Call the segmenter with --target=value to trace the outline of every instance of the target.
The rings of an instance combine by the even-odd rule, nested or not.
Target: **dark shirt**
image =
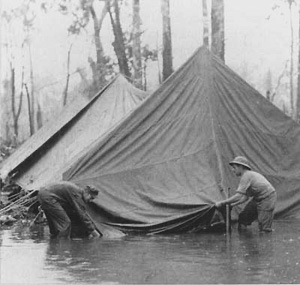
[[[92,232],[95,228],[93,223],[86,210],[86,204],[83,198],[83,189],[73,183],[65,181],[47,185],[41,188],[39,192],[40,199],[43,199],[43,197],[51,197],[58,201],[67,213],[68,215],[73,216],[77,216],[86,227],[89,232]]]

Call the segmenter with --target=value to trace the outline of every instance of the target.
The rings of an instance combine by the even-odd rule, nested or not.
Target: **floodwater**
[[[300,283],[300,222],[275,221],[274,226],[275,232],[268,234],[259,234],[255,224],[240,233],[234,228],[230,236],[222,233],[208,234],[166,235],[146,236],[129,236],[118,239],[76,240],[70,240],[50,241],[48,228],[40,226],[30,230],[26,227],[0,230],[0,266],[0,284],[73,284],[77,283],[86,284],[123,284],[127,283],[144,284],[171,284],[248,283],[264,284],[273,283]]]

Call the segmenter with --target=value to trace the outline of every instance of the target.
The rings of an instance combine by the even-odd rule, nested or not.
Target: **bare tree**
[[[27,42],[29,58],[30,77],[30,83],[31,89],[30,96],[31,106],[30,111],[31,109],[31,115],[30,115],[32,119],[31,124],[32,131],[34,134],[35,130],[35,122],[34,118],[35,110],[35,100],[34,83],[33,68],[32,55],[31,48],[31,44],[29,40],[29,35],[33,20],[34,19],[28,20],[27,18],[26,23],[26,25],[24,22],[25,27],[24,27],[27,32]]]
[[[297,101],[296,108],[296,119],[299,123],[300,119],[300,47],[298,50],[298,68],[297,85],[297,98],[296,103]],[[299,7],[299,12],[298,10],[299,18],[298,36],[298,40],[300,44],[300,5]]]
[[[208,18],[207,1],[208,0],[202,0],[202,10],[203,28],[203,45],[206,45],[204,46],[209,47],[209,33]]]
[[[125,50],[124,34],[123,33],[120,18],[120,11],[119,7],[118,0],[107,0],[107,4],[109,15],[110,15],[111,23],[115,39],[113,43],[114,50],[117,57],[119,66],[120,72],[124,74],[126,77],[131,78],[131,74],[129,70],[128,62]]]
[[[158,53],[157,49],[150,50],[148,46],[147,45],[142,48],[143,67],[143,89],[146,90],[147,90],[147,72],[148,62],[149,60],[154,61],[158,59]],[[160,76],[159,78],[159,80],[160,80]],[[158,82],[162,83],[161,82],[161,81]],[[160,73],[158,74],[160,75]]]
[[[163,81],[165,80],[172,74],[173,70],[173,64],[172,47],[171,30],[170,9],[169,0],[161,0],[162,21],[163,25],[163,48],[162,52],[163,64],[163,71],[162,69],[163,77]]]
[[[31,108],[32,104],[31,101],[31,97],[28,89],[27,84],[24,84],[26,92],[27,98],[28,112],[29,126],[30,132],[30,136],[34,134],[34,127],[33,123],[34,119],[33,114]]]
[[[13,119],[14,137],[17,141],[19,133],[19,127],[18,123],[20,115],[22,109],[23,95],[24,73],[24,65],[22,68],[21,90],[20,92],[19,103],[15,102],[17,101],[16,95],[15,76],[15,69],[13,66],[12,62],[10,63],[11,77],[11,107]],[[17,143],[17,142],[18,141],[14,142]]]
[[[23,94],[24,77],[25,71],[24,63],[22,61],[21,72],[21,79],[20,88],[19,101],[18,99],[16,87],[16,69],[15,58],[13,48],[13,34],[10,29],[11,27],[11,22],[15,15],[15,10],[10,13],[3,13],[2,17],[5,21],[7,25],[8,31],[8,37],[7,41],[6,46],[7,57],[9,61],[10,74],[10,78],[8,81],[9,85],[7,85],[7,88],[10,104],[12,118],[13,130],[13,142],[15,145],[18,143],[19,127],[19,118],[22,110]],[[21,48],[23,54],[24,50],[25,41],[23,40]],[[9,133],[7,131],[7,136]],[[9,126],[9,124],[6,125]]]
[[[276,86],[275,86],[273,94],[271,96],[271,102],[274,102],[275,97],[278,92],[279,89],[282,83],[281,84],[282,79],[286,77],[287,75],[288,77],[288,65],[289,61],[287,60],[285,63],[285,65],[283,71],[279,76],[277,80]]]
[[[291,40],[290,45],[290,58],[289,62],[286,62],[285,70],[283,74],[279,77],[277,85],[277,88],[279,88],[280,80],[281,80],[283,76],[289,77],[290,104],[291,116],[291,117],[296,120],[297,120],[298,114],[298,103],[298,98],[294,98],[294,75],[295,77],[294,70],[294,36],[293,13],[293,6],[297,6],[295,5],[300,1],[292,0],[284,0],[281,2],[289,4],[288,5],[289,12],[290,36]],[[300,79],[299,75],[300,71],[300,52],[299,50],[298,59],[298,79],[297,77],[298,82],[297,97],[299,97],[300,95]],[[276,10],[281,7],[279,6],[281,5],[275,4],[272,9],[272,10]],[[286,70],[289,65],[289,72],[286,72]],[[298,36],[300,41],[300,29],[299,31],[299,35]],[[299,30],[300,28],[300,18],[299,20]],[[299,11],[299,18],[300,16],[300,9]],[[296,100],[296,105],[295,103]]]
[[[108,9],[107,5],[109,4],[108,0],[98,0],[102,5],[98,6],[94,5],[95,0],[81,0],[77,1],[69,0],[59,0],[55,1],[41,0],[41,8],[46,12],[54,7],[54,9],[58,7],[60,12],[64,15],[67,15],[73,17],[73,21],[68,30],[69,34],[73,35],[77,35],[84,31],[86,32],[86,27],[92,20],[93,28],[93,42],[95,49],[96,58],[89,56],[88,58],[88,62],[92,71],[93,81],[92,86],[86,89],[87,95],[92,96],[107,83],[106,76],[112,73],[112,69],[109,65],[110,58],[105,56],[100,35],[106,15],[108,14]]]
[[[34,132],[34,95],[33,68],[32,59],[30,37],[32,31],[34,27],[34,23],[36,16],[35,8],[31,5],[34,5],[34,1],[30,0],[26,0],[21,3],[18,7],[13,9],[5,14],[4,17],[11,25],[13,20],[21,20],[22,22],[23,35],[21,47],[22,57],[22,65],[18,66],[17,64],[11,65],[12,74],[12,84],[13,86],[15,81],[16,75],[16,70],[20,70],[21,74],[20,97],[20,101],[19,106],[17,109],[14,107],[16,100],[15,87],[12,86],[12,112],[14,128],[14,132],[16,136],[16,140],[18,137],[18,122],[21,111],[22,101],[23,95],[23,91],[25,84],[25,71],[24,50],[26,45],[28,48],[29,65],[31,92],[27,95],[30,96],[30,108],[27,110],[30,110],[29,118],[30,124],[30,134],[32,135]],[[13,34],[10,36],[13,37]],[[25,90],[28,92],[28,89]],[[11,49],[12,51],[12,44]]]
[[[68,51],[67,58],[67,70],[66,83],[63,93],[63,106],[65,106],[67,102],[68,91],[70,75],[70,58],[72,46],[72,44],[71,44]]]
[[[97,16],[95,10],[93,6],[93,1],[90,1],[86,4],[88,4],[89,11],[92,17],[94,25],[94,40],[96,51],[96,62],[93,61],[91,57],[89,60],[93,73],[94,83],[95,89],[99,89],[104,86],[106,82],[105,77],[105,58],[103,48],[100,37],[100,32],[102,28],[103,22],[108,11],[107,6],[107,2],[106,0],[99,19]]]
[[[33,8],[32,10],[30,7],[31,0],[27,2],[26,12],[24,15],[23,23],[23,27],[25,34],[26,32],[26,36],[25,40],[28,47],[29,62],[30,76],[30,88],[31,86],[30,93],[30,104],[31,102],[30,109],[29,119],[30,121],[30,135],[34,134],[35,130],[35,98],[34,85],[33,66],[32,55],[31,46],[30,35],[33,28],[34,23],[36,16],[36,15]],[[27,88],[26,86],[24,87]],[[25,90],[28,91],[27,89]]]
[[[43,123],[43,119],[41,107],[38,101],[37,103],[37,108],[36,117],[37,125],[37,129],[40,129],[42,127]]]
[[[96,5],[96,0],[79,0],[79,5],[74,4],[74,0],[57,0],[53,5],[53,1],[47,0],[41,0],[43,3],[51,1],[49,5],[43,4],[42,8],[47,12],[50,8],[58,6],[63,15],[73,15],[73,22],[68,31],[72,34],[78,34],[85,30],[88,23],[92,20],[94,28],[94,36],[93,40],[96,50],[96,61],[89,55],[88,60],[93,75],[94,89],[95,91],[106,84],[110,77],[115,75],[115,64],[110,57],[105,56],[100,36],[100,32],[107,14],[109,15],[114,37],[113,46],[118,63],[119,71],[125,75],[128,79],[132,79],[137,87],[142,87],[143,77],[143,48],[149,50],[146,46],[142,46],[140,39],[141,33],[140,29],[139,0],[133,0],[133,29],[131,32],[125,31],[124,33],[121,23],[121,4],[125,2],[118,0],[99,0],[97,4],[102,3],[102,6]],[[157,60],[157,57],[151,57],[150,60]],[[90,87],[88,93],[92,92]]]
[[[212,43],[212,52],[216,54],[218,56],[224,61],[225,61],[225,48],[224,27],[224,0],[212,0],[211,21]]]
[[[294,62],[293,64],[294,58],[294,33],[292,17],[292,5],[294,1],[295,0],[288,0],[289,9],[290,17],[290,31],[291,35],[290,54],[290,98],[291,110],[291,114],[293,118],[295,117],[294,104],[294,83],[293,85],[294,78],[293,80],[294,74]]]
[[[141,35],[140,25],[141,27],[140,10],[140,0],[133,0],[133,22],[132,27],[133,25],[132,36],[133,40],[132,44],[133,62],[133,73],[134,83],[137,87],[141,88],[142,86],[142,70],[141,49],[141,41],[140,37]]]

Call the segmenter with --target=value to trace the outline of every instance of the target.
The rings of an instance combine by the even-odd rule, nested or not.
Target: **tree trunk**
[[[113,0],[111,6],[111,2],[112,1],[108,0],[109,4],[108,6],[108,10],[110,17],[113,31],[115,39],[112,45],[113,45],[116,56],[117,56],[119,68],[121,73],[125,75],[127,78],[131,78],[131,74],[130,73],[126,54],[125,50],[125,46],[123,33],[120,20],[120,12],[118,4],[118,0]],[[112,7],[113,5],[114,14],[114,16],[112,12]]]
[[[13,121],[15,121],[15,112],[16,114],[15,107],[15,96],[16,98],[15,93],[15,71],[11,64],[10,70],[11,74],[10,85],[11,83],[11,106],[13,117]],[[15,130],[14,132],[16,135],[17,131],[17,130]]]
[[[98,20],[97,16],[91,2],[89,9],[90,7],[90,12],[92,16],[94,25],[94,40],[96,51],[96,62],[93,61],[92,58],[89,58],[89,62],[92,70],[93,76],[94,93],[95,92],[97,91],[101,88],[106,84],[105,75],[105,68],[104,53],[103,48],[100,37],[100,33],[104,19],[107,13],[107,6],[106,2],[99,20]]]
[[[172,46],[171,34],[171,30],[170,11],[169,0],[161,0],[162,24],[163,22],[163,49],[162,53],[163,63],[163,81],[165,80],[172,74],[173,70]]]
[[[142,70],[141,49],[141,42],[140,38],[141,34],[140,27],[141,23],[140,16],[140,0],[133,0],[133,32],[132,30],[133,38],[133,47],[132,45],[133,53],[133,67],[134,75],[133,73],[134,82],[135,86],[141,89],[143,85],[142,80],[142,75],[143,71]]]
[[[63,106],[65,106],[67,102],[68,90],[70,75],[70,57],[72,46],[72,44],[71,44],[68,51],[67,60],[67,72],[66,83],[63,94]]]
[[[15,143],[17,143],[17,141],[19,133],[19,129],[18,122],[22,107],[23,97],[23,90],[24,72],[24,66],[22,67],[21,84],[21,89],[19,103],[18,108],[16,108],[16,97],[15,78],[15,70],[12,64],[13,63],[10,63],[11,73],[11,104],[13,121],[14,135]]]
[[[291,41],[290,50],[290,99],[291,113],[291,117],[294,118],[295,118],[294,104],[294,89],[293,78],[294,68],[293,61],[294,55],[293,57],[294,49],[294,35],[292,17],[292,1],[289,1],[290,22]]]
[[[299,123],[300,121],[300,47],[298,50],[298,68],[297,85],[297,96],[296,113],[296,119]],[[298,36],[298,40],[300,43],[300,6],[299,8],[299,19]]]
[[[16,114],[15,102],[16,98],[15,85],[15,71],[11,63],[11,104],[13,120],[14,133],[15,137],[18,137],[18,118]]]
[[[211,21],[212,43],[212,52],[215,54],[224,61],[225,61],[225,49],[224,28],[224,0],[212,0]]]
[[[147,90],[147,59],[145,59],[144,62],[143,69],[144,79],[143,86],[143,90]]]
[[[31,106],[32,106],[31,101],[31,99],[29,91],[27,86],[25,83],[25,88],[27,97],[28,111],[29,127],[30,131],[30,135],[31,137],[34,133],[33,125],[32,121],[33,122]]]
[[[34,87],[33,72],[32,55],[30,42],[28,42],[29,53],[30,65],[30,79],[31,91],[30,95],[31,101],[31,113],[32,123],[31,121],[32,127],[31,125],[33,134],[35,131],[35,122],[34,118],[35,114],[35,96]]]
[[[208,18],[207,1],[208,0],[202,0],[202,9],[203,27],[203,45],[207,47],[209,47],[209,35]]]
[[[43,123],[42,113],[40,104],[38,102],[37,107],[36,118],[37,124],[37,128],[40,129],[42,127]]]

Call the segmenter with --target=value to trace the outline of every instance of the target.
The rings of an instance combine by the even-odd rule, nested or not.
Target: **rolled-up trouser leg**
[[[251,223],[256,220],[258,216],[257,207],[257,205],[255,201],[251,200],[250,203],[249,201],[239,215],[238,219],[238,223],[245,226],[253,224]]]
[[[258,214],[258,220],[259,230],[262,231],[271,232],[272,230],[273,215],[273,211],[259,211]]]
[[[60,204],[54,197],[48,196],[44,196],[41,198],[40,196],[39,198],[41,205],[41,206],[45,213],[49,226],[50,233],[52,238],[57,237],[66,237],[66,238],[70,237],[71,227],[71,223],[70,219],[63,208]]]

